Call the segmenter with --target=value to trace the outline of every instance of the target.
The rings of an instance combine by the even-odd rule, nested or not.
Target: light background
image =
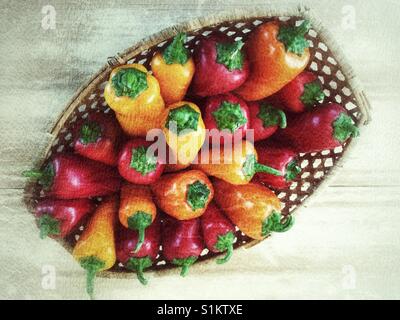
[[[229,265],[194,266],[186,279],[181,279],[177,273],[150,274],[150,284],[143,288],[136,280],[98,279],[96,285],[97,298],[166,299],[213,299],[340,298],[400,298],[400,166],[399,123],[400,119],[399,56],[400,7],[397,1],[349,1],[305,1],[321,19],[337,40],[360,79],[374,109],[372,122],[366,129],[344,166],[338,171],[327,189],[296,217],[296,225],[290,232],[276,235],[253,249],[237,251]],[[51,240],[40,241],[32,216],[24,207],[21,199],[24,181],[18,174],[31,165],[43,149],[48,138],[47,132],[74,92],[105,63],[107,57],[123,50],[142,38],[174,24],[196,17],[239,8],[268,7],[272,2],[282,7],[298,4],[293,1],[207,1],[176,0],[172,1],[114,1],[110,0],[84,1],[1,1],[0,8],[0,283],[0,298],[46,299],[53,298],[86,298],[84,273],[63,248]],[[56,30],[43,30],[41,8],[51,4],[56,10]],[[42,284],[43,274],[50,267],[56,271],[56,289],[47,289]],[[343,19],[353,7],[355,14],[355,29],[345,29]]]

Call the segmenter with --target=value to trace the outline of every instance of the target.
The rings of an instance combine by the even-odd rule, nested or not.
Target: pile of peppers
[[[299,153],[316,152],[337,147],[358,134],[358,129],[344,107],[324,100],[323,88],[316,75],[306,70],[310,57],[306,36],[310,28],[308,20],[297,26],[282,25],[274,21],[262,24],[250,33],[246,41],[234,41],[222,33],[202,38],[191,53],[186,46],[186,34],[179,33],[151,59],[151,73],[142,64],[127,64],[113,69],[104,91],[104,99],[113,112],[106,113],[95,112],[74,125],[72,151],[56,153],[40,170],[27,170],[22,174],[40,183],[42,192],[35,211],[41,238],[64,238],[75,234],[80,226],[85,225],[71,254],[87,273],[87,293],[94,298],[94,281],[96,274],[122,264],[124,268],[135,272],[140,283],[148,284],[144,271],[156,263],[159,256],[180,268],[183,277],[206,249],[221,256],[215,261],[219,264],[226,263],[232,256],[238,229],[252,239],[261,240],[275,232],[286,232],[295,222],[291,215],[281,216],[281,203],[274,192],[288,188],[294,179],[300,179],[301,169],[296,161]],[[162,132],[172,163],[149,151],[153,144],[144,138],[151,129],[158,129]],[[218,157],[219,163],[206,156],[212,153]],[[250,132],[253,142],[246,138]]]

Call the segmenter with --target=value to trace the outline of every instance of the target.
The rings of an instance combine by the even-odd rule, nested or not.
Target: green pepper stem
[[[176,63],[183,65],[188,61],[190,55],[189,51],[184,45],[185,42],[187,37],[185,33],[178,33],[174,38],[170,45],[164,50],[163,55],[164,60],[168,65]]]
[[[41,178],[45,174],[42,171],[33,169],[31,170],[26,170],[22,172],[22,175],[25,177],[32,178],[36,179],[36,180]]]
[[[350,116],[342,112],[333,123],[333,127],[334,131],[333,134],[336,139],[341,143],[345,142],[349,137],[354,137],[352,138],[359,136],[359,131],[358,127],[354,124]]]
[[[311,27],[311,22],[308,20],[304,20],[299,26],[294,28],[296,34],[302,36],[303,36],[308,32]]]
[[[181,258],[173,259],[172,262],[174,264],[182,267],[180,274],[183,278],[184,277],[188,274],[190,266],[196,262],[197,258],[196,256],[192,256],[185,258]]]
[[[50,188],[53,182],[54,174],[55,176],[55,171],[52,163],[51,162],[47,164],[47,166],[42,170],[38,170],[34,169],[28,170],[23,171],[22,174],[24,177],[32,178],[36,181],[46,189]]]
[[[282,172],[278,170],[268,166],[261,164],[257,162],[254,165],[254,171],[255,173],[260,172],[271,174],[277,176],[283,176]]]
[[[220,258],[215,261],[219,264],[222,264],[228,262],[231,257],[233,253],[233,245],[235,238],[235,234],[231,231],[230,231],[225,234],[222,235],[218,235],[218,239],[215,245],[215,250],[216,248],[219,252],[223,252],[226,251],[226,254],[224,258]]]
[[[96,276],[97,272],[94,270],[87,269],[86,286],[86,290],[88,294],[93,301],[94,298],[94,280]]]
[[[285,114],[281,109],[277,109],[277,114],[278,112],[280,121],[279,123],[279,127],[282,129],[286,128],[287,124],[287,119]]]
[[[142,257],[140,258],[136,257],[132,257],[127,261],[126,266],[127,269],[132,270],[136,272],[137,278],[140,282],[141,284],[146,285],[148,282],[144,275],[144,270],[149,267],[152,266],[152,261],[150,257],[146,256],[147,257]]]
[[[44,214],[39,218],[38,222],[40,231],[40,238],[43,239],[50,235],[60,235],[60,222],[49,214]]]
[[[105,267],[105,262],[94,256],[90,256],[82,258],[79,260],[81,267],[86,270],[86,290],[89,295],[91,299],[94,299],[94,280],[96,276],[97,273]]]
[[[147,285],[148,281],[145,277],[144,274],[144,268],[142,264],[140,264],[137,269],[136,271],[137,275],[137,279],[139,280],[141,284],[146,285]]]
[[[219,258],[216,260],[217,264],[223,264],[229,261],[233,254],[233,244],[230,244],[228,247],[227,245],[226,254],[223,258]]]
[[[301,171],[301,167],[298,166],[296,161],[294,160],[290,162],[289,163],[286,167],[285,180],[287,181],[291,181],[297,177],[297,176]]]
[[[183,265],[181,270],[180,275],[183,277],[187,276],[191,264],[187,263]]]
[[[145,227],[143,227],[138,229],[138,240],[135,248],[133,252],[136,253],[140,250],[144,242],[145,236]]]
[[[142,211],[138,211],[128,218],[127,222],[130,229],[139,231],[138,232],[138,240],[135,248],[133,252],[136,253],[140,250],[144,242],[145,238],[145,230],[152,222],[152,215],[148,213]]]
[[[96,122],[89,122],[89,121],[82,125],[80,133],[80,140],[83,144],[87,144],[96,142],[101,136],[102,132],[100,125]]]
[[[285,232],[287,231],[293,226],[294,222],[294,218],[290,215],[287,216],[285,222],[282,223],[282,217],[281,213],[274,210],[263,222],[262,225],[262,236],[267,236],[271,234],[273,232]]]

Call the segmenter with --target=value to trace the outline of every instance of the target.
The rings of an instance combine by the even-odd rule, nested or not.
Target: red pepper
[[[38,225],[40,229],[40,236],[42,239],[48,236],[53,237],[58,237],[63,238],[69,234],[77,227],[79,222],[90,212],[94,209],[94,205],[92,201],[88,199],[62,200],[55,199],[43,199],[38,202],[35,209],[35,213],[38,218]]]
[[[207,99],[203,113],[206,129],[213,130],[207,134],[210,141],[216,140],[222,144],[226,141],[237,141],[233,139],[241,140],[244,136],[249,126],[249,110],[245,101],[231,94],[224,94],[210,97]],[[215,136],[214,140],[211,139]]]
[[[163,164],[160,158],[152,153],[152,151],[148,147],[154,143],[141,138],[135,138],[125,143],[120,153],[118,163],[118,168],[120,175],[130,182],[136,184],[152,184],[160,177],[164,169],[165,164]]]
[[[242,41],[232,42],[226,35],[219,35],[200,40],[194,51],[195,72],[192,83],[192,92],[196,95],[204,97],[230,92],[242,85],[247,78],[249,73],[249,65],[244,53]]]
[[[262,172],[256,173],[253,179],[253,182],[261,182],[273,188],[278,189],[283,189],[288,187],[293,179],[300,173],[301,169],[297,164],[296,159],[296,153],[289,149],[288,148],[274,147],[262,145],[256,145],[256,148],[258,156],[258,162],[264,165],[266,165],[281,171],[282,176],[278,176]]]
[[[62,199],[75,199],[109,195],[118,191],[121,183],[121,179],[116,169],[98,162],[75,155],[71,154],[57,154],[48,163],[43,170],[31,170],[22,172],[24,176],[36,179],[43,187],[46,196]]]
[[[201,234],[201,230],[200,219],[182,220],[177,220],[167,217],[164,223],[162,237],[163,254],[166,260],[167,260],[174,264],[182,267],[181,272],[181,276],[186,276],[191,265],[195,263],[204,248],[203,240]]]
[[[110,115],[102,113],[89,114],[88,118],[82,121],[76,126],[75,131],[74,149],[76,153],[88,158],[94,160],[113,166],[117,166],[119,138],[121,134],[120,128],[115,118]]]
[[[277,131],[279,126],[282,129],[286,127],[286,117],[284,112],[273,105],[271,103],[254,101],[255,102],[248,102],[250,113],[250,119],[251,127],[254,131],[254,141],[257,141],[265,139],[269,137]]]
[[[151,267],[157,257],[159,250],[161,234],[160,233],[160,220],[156,219],[146,230],[144,241],[139,251],[135,253],[134,251],[137,245],[139,236],[137,231],[121,227],[119,229],[116,247],[117,260],[124,264],[126,268],[136,271],[138,280],[144,285],[148,282],[143,273],[145,269]]]
[[[278,132],[274,138],[281,143],[287,144],[295,151],[300,153],[317,152],[329,149],[333,149],[343,144],[349,137],[355,137],[359,135],[359,130],[345,110],[341,105],[334,103],[328,103],[317,107],[310,111],[296,115],[290,118],[286,129]]]
[[[212,252],[226,252],[226,256],[223,258],[217,259],[217,263],[221,264],[227,262],[231,258],[233,251],[233,243],[235,239],[235,234],[234,236],[235,229],[234,225],[223,214],[220,209],[216,206],[214,202],[211,202],[207,208],[205,212],[201,217],[202,232],[204,241],[207,248]]]
[[[313,73],[308,71],[305,71],[301,73],[293,80],[274,95],[273,98],[280,102],[284,110],[296,113],[300,113],[306,111],[311,107],[318,103],[321,103],[324,99],[325,96],[323,92],[317,76]]]

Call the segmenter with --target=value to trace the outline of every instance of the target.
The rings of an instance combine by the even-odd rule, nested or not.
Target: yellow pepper
[[[191,165],[195,169],[201,170],[208,175],[216,177],[229,183],[235,185],[241,185],[249,183],[256,172],[264,172],[279,176],[283,175],[280,171],[257,162],[257,153],[253,144],[246,140],[243,140],[226,149],[222,145],[215,157],[212,150],[205,155],[200,152],[197,159],[196,164]]]
[[[114,232],[114,226],[118,210],[118,198],[114,196],[103,201],[97,208],[75,246],[73,252],[73,256],[87,272],[87,291],[91,298],[93,298],[94,284],[94,278],[98,272],[111,268],[116,263],[116,258]]]
[[[159,128],[159,115],[164,109],[164,102],[161,96],[159,83],[156,78],[149,73],[145,67],[139,64],[128,64],[117,67],[111,72],[109,80],[104,90],[104,97],[107,103],[115,112],[118,120],[125,133],[131,136],[145,136],[150,129]]]
[[[166,141],[178,164],[184,165],[189,164],[195,159],[198,152],[204,143],[206,134],[205,127],[199,107],[193,103],[185,101],[181,101],[171,105],[166,109],[161,117],[161,125]]]
[[[187,36],[183,33],[179,33],[173,40],[171,44],[162,52],[159,52],[155,54],[151,61],[151,66],[154,76],[158,79],[161,90],[161,94],[166,104],[171,104],[182,100],[185,96],[192,79],[195,71],[195,67],[193,59],[190,56],[189,50],[183,46]]]

